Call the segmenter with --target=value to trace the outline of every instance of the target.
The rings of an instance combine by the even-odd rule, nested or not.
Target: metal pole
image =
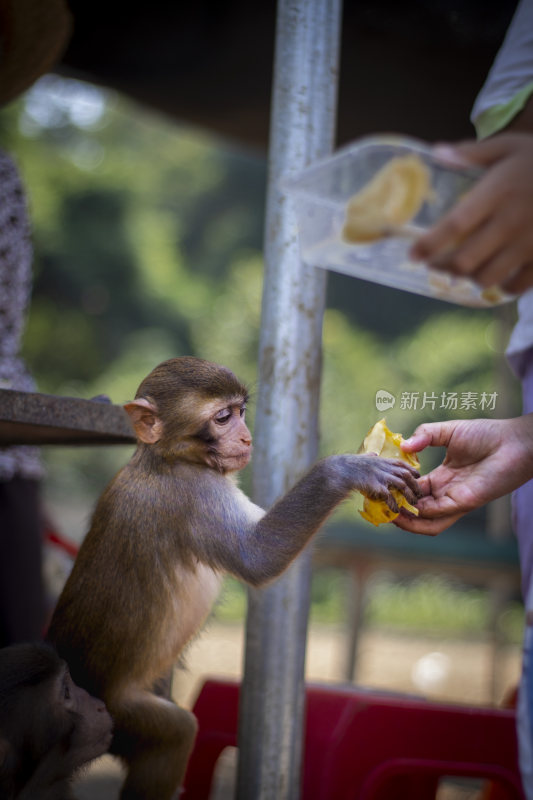
[[[290,199],[280,190],[280,180],[332,150],[334,138],[341,8],[341,0],[279,0],[278,4],[265,239],[265,270],[259,362],[259,386],[256,422],[253,482],[254,500],[263,507],[269,508],[301,475],[316,458],[318,447],[318,412],[321,365],[321,343],[326,281],[325,271],[306,266],[300,261],[294,213]],[[245,663],[239,727],[239,759],[237,799],[246,800],[299,800],[300,788],[305,652],[311,573],[310,553],[307,549],[276,583],[262,590],[249,590]]]

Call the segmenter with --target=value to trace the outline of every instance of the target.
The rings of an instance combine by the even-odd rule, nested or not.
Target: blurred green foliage
[[[42,391],[87,397],[104,393],[118,403],[131,399],[140,380],[163,358],[189,353],[225,363],[251,385],[252,397],[257,390],[257,357],[262,281],[262,236],[266,171],[265,157],[226,144],[203,132],[151,115],[116,95],[76,81],[48,75],[2,113],[0,131],[3,146],[16,157],[24,177],[29,199],[35,249],[34,292],[22,351]],[[463,309],[331,274],[324,326],[324,363],[321,412],[322,452],[356,450],[369,427],[383,415],[376,408],[375,393],[384,389],[396,396],[396,406],[387,413],[388,426],[407,435],[422,421],[462,416],[504,415],[518,409],[518,387],[500,365],[508,322],[499,312]],[[122,448],[70,450],[58,447],[46,452],[49,490],[67,498],[87,497],[90,501],[128,453]],[[497,396],[495,409],[443,408],[443,396],[455,392]],[[403,408],[401,397],[417,395],[417,402]],[[425,470],[438,457],[435,453],[422,462]]]
[[[484,638],[495,627],[504,640],[518,645],[522,637],[524,617],[523,606],[517,601],[507,603],[499,611],[495,619],[491,620],[491,599],[488,589],[477,588],[437,575],[424,574],[414,578],[399,580],[389,574],[376,573],[365,589],[366,602],[363,623],[369,628],[430,637],[462,636],[472,638]],[[349,596],[347,572],[323,567],[313,575],[310,621],[319,625],[338,625],[346,623],[348,611],[347,604]],[[225,582],[223,592],[214,612],[215,618],[225,622],[239,622],[244,619],[246,608],[246,590],[236,579],[228,578]]]

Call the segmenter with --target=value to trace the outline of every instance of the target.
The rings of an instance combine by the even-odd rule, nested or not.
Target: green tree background
[[[47,75],[0,116],[2,146],[16,157],[27,187],[35,250],[33,295],[22,352],[42,392],[87,397],[105,393],[117,404],[130,400],[142,378],[162,359],[182,354],[193,354],[227,364],[256,391],[262,276],[262,237],[266,172],[266,156],[218,140],[215,136],[149,113],[119,96],[76,81]],[[390,427],[407,435],[421,422],[457,416],[505,416],[519,411],[517,385],[501,361],[513,311],[472,311],[330,273],[324,329],[324,364],[321,411],[322,452],[356,450],[369,427],[382,415],[376,410],[375,393],[383,388],[396,396],[398,403],[386,416]],[[68,536],[79,535],[96,495],[129,453],[122,448],[45,448],[47,499]],[[451,393],[497,394],[495,410],[441,408],[440,396]],[[401,393],[419,393],[417,408],[401,408]],[[423,459],[423,470],[429,469],[439,455],[431,454]],[[423,393],[438,400],[423,407]],[[354,515],[353,505],[341,512]]]
[[[24,177],[29,199],[35,250],[33,297],[22,351],[43,392],[89,397],[105,392],[117,403],[130,399],[143,376],[161,359],[187,353],[226,363],[255,389],[262,278],[262,235],[266,173],[266,157],[218,140],[215,136],[152,115],[115,94],[72,80],[46,75],[19,101],[9,106],[0,120],[3,147],[15,155]],[[324,328],[324,368],[321,421],[323,452],[357,448],[367,429],[376,421],[375,393],[383,388],[399,399],[387,417],[390,427],[407,434],[421,421],[453,416],[499,415],[517,408],[517,388],[509,373],[499,378],[506,322],[498,312],[463,309],[330,273],[328,303]],[[499,393],[494,412],[477,409],[448,411],[439,402],[421,407],[424,394],[440,398],[443,392]],[[70,481],[94,483],[92,464],[110,461],[110,469],[125,456],[83,452]],[[66,454],[49,451],[49,484],[57,489],[56,471]],[[419,394],[418,408],[401,409],[399,400],[403,392]]]

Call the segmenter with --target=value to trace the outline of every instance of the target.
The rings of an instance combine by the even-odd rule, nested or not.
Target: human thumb
[[[413,434],[401,444],[401,448],[406,452],[419,452],[429,446],[442,446],[447,447],[457,423],[456,421],[449,421],[447,422],[425,423],[417,427]]]

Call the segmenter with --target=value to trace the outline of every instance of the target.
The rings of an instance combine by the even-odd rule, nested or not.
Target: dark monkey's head
[[[0,796],[19,796],[17,791],[32,775],[40,761],[54,752],[58,774],[65,770],[65,774],[104,753],[111,742],[112,721],[104,703],[93,697],[73,682],[66,664],[50,646],[39,643],[23,643],[0,649]],[[14,795],[5,787],[13,787]]]

